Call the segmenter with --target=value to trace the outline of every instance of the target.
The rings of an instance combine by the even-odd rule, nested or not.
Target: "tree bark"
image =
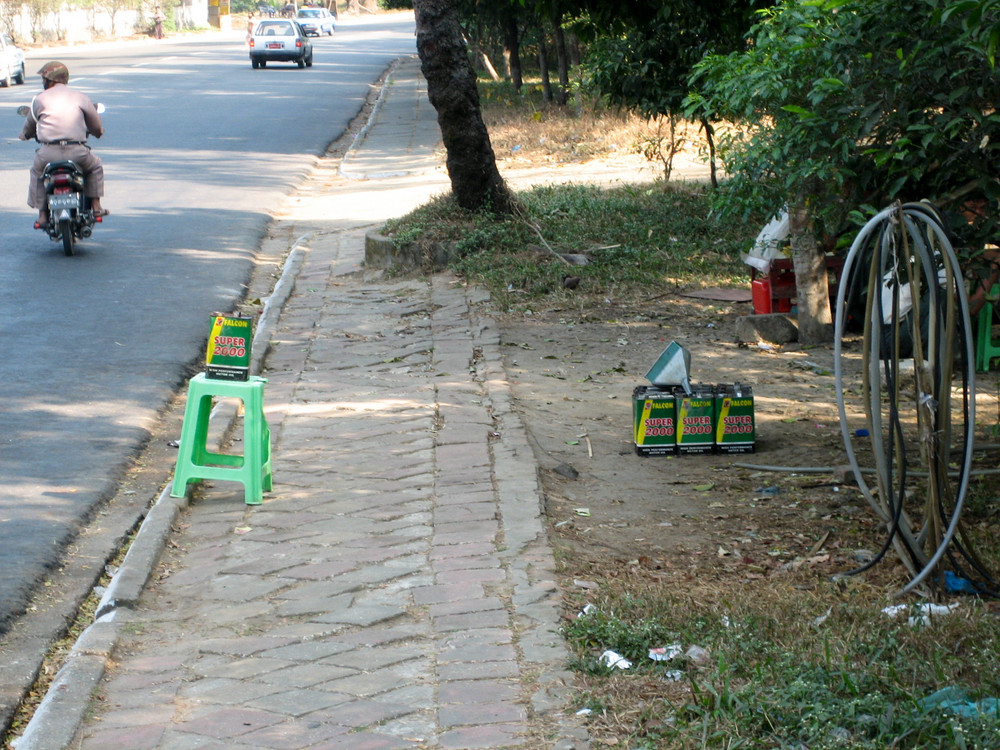
[[[538,43],[538,55],[541,81],[543,93],[543,100],[550,103],[553,99],[553,95],[549,72],[548,57],[548,53],[547,46],[543,31]]]
[[[552,18],[554,40],[556,49],[559,86],[556,92],[556,103],[562,107],[567,103],[569,82],[568,71],[568,59],[565,36],[561,21],[561,15],[557,14]]]
[[[580,46],[580,42],[576,35],[572,33],[568,33],[566,39],[566,45],[570,69],[577,69],[581,66],[582,60],[582,56]]]
[[[710,177],[712,189],[718,189],[717,164],[716,158],[715,133],[714,127],[707,118],[702,117],[700,121],[703,128],[708,146],[709,152]]]
[[[455,9],[449,0],[414,0],[417,29],[417,47],[423,74],[427,82],[429,99],[435,109],[447,154],[446,162],[453,194],[459,205],[469,210],[489,209],[502,214],[510,214],[514,208],[514,199],[500,175],[488,133],[482,118],[476,81]]]
[[[789,210],[789,236],[796,283],[797,316],[800,342],[814,344],[832,342],[833,330],[828,279],[825,256],[816,240],[814,224],[808,208],[807,196],[801,194]]]
[[[520,91],[523,85],[523,79],[519,49],[520,43],[517,19],[512,12],[503,21],[504,54],[506,66],[506,73],[517,91]]]

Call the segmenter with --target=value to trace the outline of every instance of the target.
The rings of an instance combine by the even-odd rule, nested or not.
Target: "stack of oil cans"
[[[714,385],[692,385],[688,388],[655,386],[637,386],[633,393],[634,439],[636,453],[641,456],[720,453],[753,453],[755,442],[754,402],[752,387],[737,383]]]

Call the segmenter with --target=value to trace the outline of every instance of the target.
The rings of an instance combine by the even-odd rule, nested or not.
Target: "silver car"
[[[14,43],[10,36],[5,33],[0,33],[0,84],[8,87],[15,83],[19,85],[25,83],[25,66],[23,53]]]
[[[254,69],[266,67],[268,61],[295,62],[299,68],[312,67],[313,61],[313,52],[312,43],[300,25],[294,20],[287,19],[267,18],[257,24],[250,39],[249,52],[251,63]]]

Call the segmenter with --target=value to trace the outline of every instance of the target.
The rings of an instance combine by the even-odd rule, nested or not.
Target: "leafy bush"
[[[1000,222],[994,209],[973,228],[959,215],[964,201],[997,201],[1000,191],[996,176],[1000,168],[1000,118],[995,99],[1000,73],[969,32],[969,27],[988,29],[996,46],[996,15],[964,16],[983,3],[930,0],[824,0],[802,3],[788,0],[766,10],[752,32],[753,44],[745,51],[724,55],[708,55],[696,67],[688,113],[729,118],[742,125],[720,141],[720,152],[731,178],[722,194],[729,209],[774,206],[809,195],[809,209],[828,235],[851,229],[850,209],[883,207],[895,200],[931,200],[955,213],[954,231],[963,233],[968,255],[996,237]]]

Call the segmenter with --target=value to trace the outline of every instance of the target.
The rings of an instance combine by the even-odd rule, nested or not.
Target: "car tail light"
[[[255,46],[255,42],[253,38],[251,37],[249,41],[249,46],[250,48],[254,48]]]
[[[303,44],[302,40],[298,39],[296,41],[296,47],[302,47],[303,45]]]

